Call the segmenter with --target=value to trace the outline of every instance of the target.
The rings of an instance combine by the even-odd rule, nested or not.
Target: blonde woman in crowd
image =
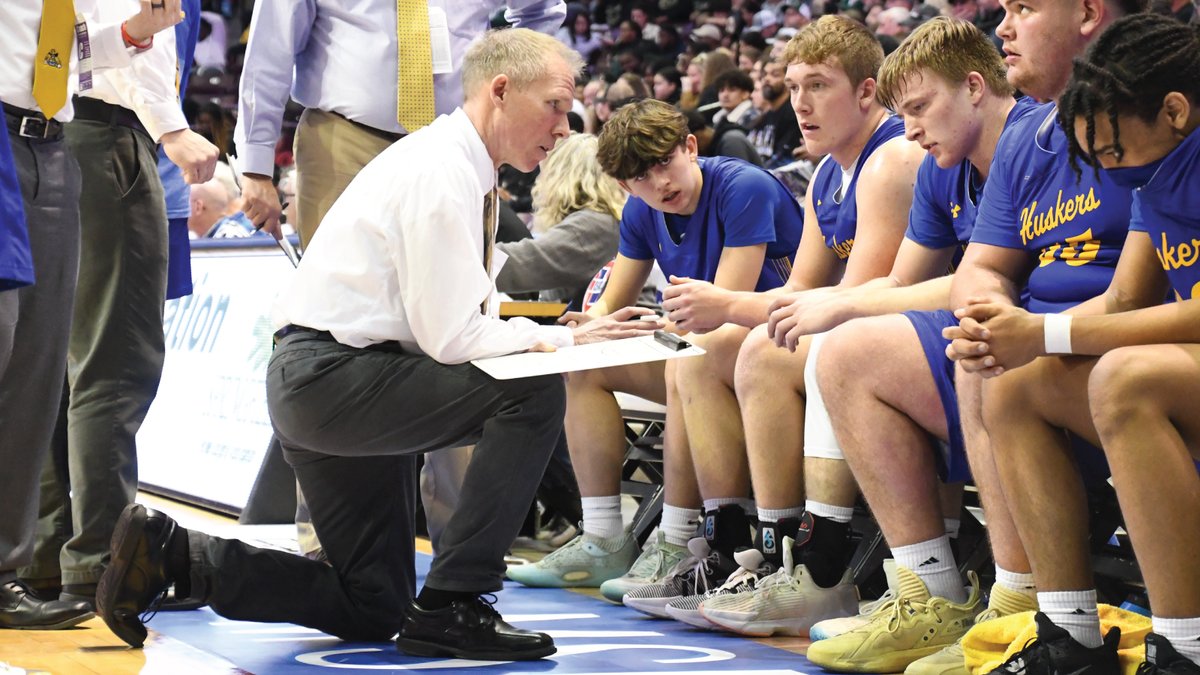
[[[597,138],[589,134],[575,134],[560,142],[542,163],[541,172],[532,190],[534,238],[496,245],[509,259],[497,277],[497,288],[504,293],[542,291],[542,299],[573,302],[576,306],[586,286],[598,270],[616,255],[618,241],[618,222],[627,197],[616,181],[603,173],[597,159]]]

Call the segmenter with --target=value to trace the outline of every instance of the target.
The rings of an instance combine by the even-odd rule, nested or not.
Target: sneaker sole
[[[669,617],[695,628],[712,631],[718,630],[720,628],[709,621],[704,617],[699,609],[691,610],[673,607],[667,605],[665,610]]]
[[[507,578],[528,587],[537,588],[598,588],[607,578],[587,578],[576,581],[559,578],[545,578],[535,577],[522,579],[519,571],[515,577],[511,568],[506,573]],[[523,566],[515,566],[517,570]]]
[[[840,672],[875,673],[901,673],[912,663],[925,657],[936,653],[948,645],[943,644],[936,646],[918,649],[891,652],[874,658],[862,659],[845,659],[834,656],[823,656],[818,649],[815,655],[811,646],[806,656],[811,662],[824,668]]]
[[[814,622],[808,619],[801,619],[793,621],[758,621],[748,620],[742,616],[734,615],[717,611],[706,611],[702,605],[700,611],[706,620],[721,628],[737,634],[753,637],[770,637],[776,635],[794,637],[806,637],[811,626]]]
[[[111,631],[129,645],[136,648],[142,647],[148,635],[147,630],[137,617],[128,617],[107,611],[117,591],[125,580],[133,557],[136,552],[139,538],[127,535],[136,528],[143,531],[147,520],[147,513],[144,507],[136,504],[127,505],[119,518],[110,543],[113,550],[110,563],[97,585],[96,606],[99,614]]]
[[[675,600],[677,596],[658,598],[629,598],[627,594],[623,601],[624,605],[655,618],[668,619],[672,618],[666,613],[666,606],[670,601]]]
[[[533,660],[543,658],[555,654],[557,650],[554,645],[526,651],[471,651],[418,640],[403,638],[398,638],[396,642],[397,649],[406,655],[426,657],[450,657],[481,661],[502,661]]]

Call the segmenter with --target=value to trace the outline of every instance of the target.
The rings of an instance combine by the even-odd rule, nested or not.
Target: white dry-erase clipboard
[[[677,350],[660,343],[653,335],[559,348],[556,352],[528,352],[475,360],[471,363],[496,379],[503,380],[570,372],[703,355],[705,350],[693,345]]]

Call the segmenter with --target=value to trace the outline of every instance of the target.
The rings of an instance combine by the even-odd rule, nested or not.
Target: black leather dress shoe
[[[448,656],[462,659],[507,661],[538,659],[555,653],[556,649],[550,636],[542,633],[518,629],[506,623],[487,601],[480,598],[454,601],[449,607],[431,611],[423,609],[413,602],[405,609],[405,621],[396,640],[397,648],[405,654],[432,657]]]
[[[95,617],[90,605],[86,603],[55,600],[41,600],[32,595],[21,582],[15,580],[0,585],[0,629],[54,630],[69,628]]]
[[[168,587],[173,580],[168,568],[168,558],[174,536],[186,536],[186,531],[177,527],[175,521],[163,513],[148,509],[138,504],[131,504],[124,509],[116,524],[111,543],[111,560],[98,585],[96,599],[98,612],[110,629],[125,642],[134,647],[141,647],[147,636],[147,631],[140,617]]]

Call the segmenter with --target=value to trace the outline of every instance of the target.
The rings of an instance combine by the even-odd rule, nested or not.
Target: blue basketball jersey
[[[10,144],[9,132],[3,130],[0,142],[0,292],[34,283],[34,269],[23,206],[23,199]]]
[[[1001,136],[981,199],[971,242],[1029,251],[1038,261],[1027,282],[1027,308],[1035,313],[1058,312],[1104,292],[1109,285],[1128,230],[1132,197],[1131,191],[1115,185],[1108,177],[1085,168],[1078,177],[1068,162],[1068,137],[1056,121],[1056,105],[1046,104],[1009,127]]]
[[[822,162],[812,180],[812,201],[816,218],[827,247],[834,251],[840,260],[847,260],[852,250],[857,224],[856,188],[859,175],[869,156],[887,141],[904,135],[904,126],[901,117],[890,116],[873,133],[857,159],[851,178],[843,194],[842,185],[842,167],[830,158]]]
[[[976,219],[979,200],[984,181],[968,159],[949,169],[941,169],[932,156],[926,156],[918,170],[906,238],[931,249],[942,249],[957,246],[965,246],[970,240]],[[1023,97],[1018,100],[1006,119],[1005,130],[1040,107],[1031,99]],[[955,265],[961,256],[961,248],[955,259]]]
[[[1164,159],[1148,182],[1134,191],[1130,230],[1148,232],[1178,300],[1200,298],[1200,201],[1200,132],[1194,130]]]
[[[700,197],[695,212],[686,216],[669,214],[653,209],[638,197],[630,197],[625,205],[620,226],[619,253],[632,259],[657,261],[664,274],[713,281],[724,248],[767,244],[766,256],[755,290],[764,291],[781,286],[788,279],[803,228],[803,212],[789,190],[773,175],[758,167],[738,159],[719,157],[699,157],[699,163],[703,178]]]

